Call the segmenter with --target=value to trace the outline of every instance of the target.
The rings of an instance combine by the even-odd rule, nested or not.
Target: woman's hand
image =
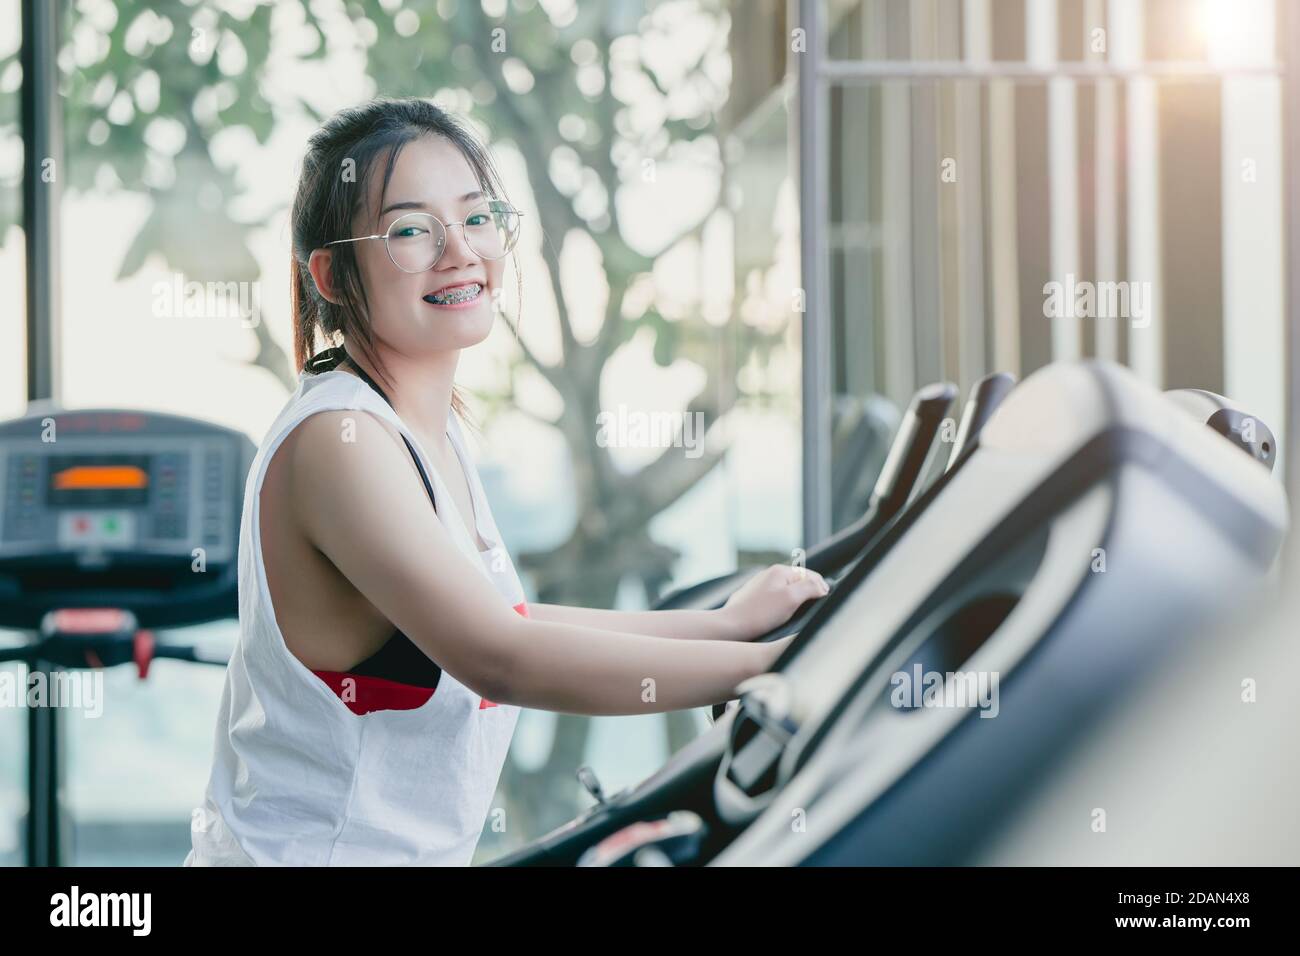
[[[823,577],[815,571],[782,564],[774,564],[754,575],[732,594],[720,610],[728,617],[742,640],[751,640],[787,622],[804,602],[826,595],[830,591]]]

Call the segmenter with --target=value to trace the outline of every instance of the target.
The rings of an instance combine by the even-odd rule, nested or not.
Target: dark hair
[[[504,198],[505,192],[488,150],[461,120],[421,98],[381,98],[337,112],[310,138],[291,212],[292,257],[291,268],[291,302],[296,370],[302,371],[316,350],[317,329],[325,339],[337,342],[340,336],[375,369],[382,381],[391,385],[373,347],[367,301],[352,242],[336,245],[330,259],[333,287],[341,301],[336,305],[318,292],[307,265],[311,252],[333,240],[350,237],[353,219],[367,199],[366,186],[378,159],[385,158],[380,208],[402,147],[423,136],[439,136],[458,148],[473,168],[481,190],[491,198]],[[458,415],[467,419],[465,401],[454,385],[451,405]]]

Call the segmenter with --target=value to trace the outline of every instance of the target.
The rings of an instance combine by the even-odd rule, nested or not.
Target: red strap
[[[150,665],[153,658],[156,642],[153,633],[148,630],[138,630],[134,636],[133,643],[133,653],[134,661],[137,667],[139,679],[143,680],[147,678]]]

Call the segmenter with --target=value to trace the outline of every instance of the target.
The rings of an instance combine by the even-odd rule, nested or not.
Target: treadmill
[[[1090,361],[1049,365],[1015,387],[939,477],[875,538],[821,604],[772,672],[747,682],[738,706],[646,780],[498,863],[504,865],[747,865],[937,863],[961,858],[960,845],[1011,803],[1021,780],[1070,735],[1084,733],[1091,714],[1122,694],[1133,676],[1176,653],[1183,633],[1246,608],[1264,588],[1289,520],[1285,495],[1269,470],[1277,445],[1264,426],[1236,441],[1174,396],[1163,395],[1117,364]],[[970,706],[899,706],[891,697],[898,674],[997,675],[997,712]]]
[[[1247,436],[1189,408],[1184,395],[1162,395],[1120,366],[1104,362],[1052,365],[1025,379],[994,414],[965,461],[933,494],[891,552],[813,639],[780,663],[764,694],[783,703],[778,709],[743,700],[713,785],[717,814],[741,834],[708,862],[714,865],[944,865],[968,861],[988,832],[1012,819],[1035,778],[1148,675],[1174,662],[1199,632],[1232,621],[1270,593],[1270,575],[1290,520],[1283,487],[1270,473],[1277,442],[1261,422]],[[997,679],[996,707],[964,705],[937,696],[932,706],[898,706],[900,674],[944,674],[943,690],[972,674]],[[792,813],[806,825],[793,831]]]
[[[237,548],[245,479],[256,449],[244,433],[183,416],[126,409],[65,410],[35,402],[24,416],[0,423],[0,628],[18,630],[24,637],[18,645],[0,647],[0,661],[22,661],[50,687],[66,671],[133,664],[144,680],[154,659],[169,658],[225,666],[227,650],[160,639],[155,631],[237,616]],[[28,707],[27,865],[58,866],[67,853],[59,798],[63,767],[61,706]]]

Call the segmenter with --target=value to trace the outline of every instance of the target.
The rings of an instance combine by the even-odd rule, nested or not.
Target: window
[[[1125,363],[1157,388],[1200,387],[1227,394],[1277,430],[1286,428],[1280,80],[1275,65],[1277,7],[1268,0],[1235,4],[1060,2],[1025,4],[921,0],[913,2],[820,2],[826,46],[820,83],[828,140],[825,234],[816,239],[831,263],[827,305],[834,359],[828,371],[832,399],[884,397],[898,407],[925,383],[949,379],[966,391],[984,373],[1006,370],[1022,378],[1053,360],[1098,357]]]

